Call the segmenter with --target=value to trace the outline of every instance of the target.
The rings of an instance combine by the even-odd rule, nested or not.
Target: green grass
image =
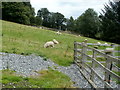
[[[103,57],[97,57],[96,59],[99,61],[105,61],[107,60]]]
[[[112,80],[116,81],[117,84],[120,84],[120,81],[115,79]],[[120,72],[112,71],[115,73],[120,76]]]
[[[2,34],[3,32],[2,41],[2,52],[14,53],[19,54],[28,55],[32,53],[36,54],[37,55],[43,56],[43,57],[51,59],[53,61],[58,64],[63,66],[67,66],[73,63],[73,51],[74,41],[82,42],[87,37],[77,37],[74,35],[64,33],[61,35],[56,35],[54,31],[47,30],[41,29],[35,27],[27,26],[10,22],[6,21],[2,21]],[[61,44],[55,45],[55,48],[43,48],[43,46],[46,41],[53,40],[51,39],[55,39],[59,41],[60,43]],[[88,43],[97,43],[98,41],[98,40],[93,39],[89,38],[86,39],[88,39]],[[104,43],[103,41],[100,41],[98,42]]]
[[[118,46],[114,49],[116,50],[120,50],[120,46]]]
[[[115,64],[116,66],[120,68],[120,64],[116,63],[118,64]]]
[[[24,77],[16,75],[14,71],[6,70],[2,70],[2,81],[0,81],[4,85],[3,88],[13,88],[15,86],[17,88],[72,88],[72,86],[73,82],[69,80],[71,79],[67,76],[55,70],[49,69],[50,70],[46,70],[38,72],[40,74],[37,76]]]
[[[3,32],[2,40],[2,52],[13,53],[25,55],[28,55],[33,53],[37,55],[43,56],[44,58],[48,58],[55,62],[56,63],[63,66],[67,66],[73,63],[73,46],[74,41],[82,42],[87,37],[76,37],[75,35],[63,33],[62,35],[56,35],[54,31],[47,30],[41,29],[35,27],[27,26],[10,22],[6,21],[2,21],[2,34]],[[55,48],[43,48],[44,43],[47,41],[54,39],[54,38],[60,42],[60,44],[56,45],[55,44]],[[99,41],[94,39],[88,38],[86,39],[88,39],[88,43],[96,43]],[[97,48],[99,49],[104,49],[107,47],[102,46],[100,47]],[[90,55],[93,53],[89,51],[88,54]],[[105,43],[104,41],[100,41],[98,42]],[[95,47],[93,46],[92,46],[90,47]],[[118,55],[117,52],[116,55]],[[118,49],[117,47],[116,49]]]
[[[73,51],[74,41],[80,42],[84,41],[84,39],[88,38],[88,43],[98,43],[96,42],[106,43],[103,41],[101,41],[85,37],[77,37],[74,35],[70,34],[62,33],[62,35],[56,35],[54,31],[47,30],[41,29],[34,27],[18,24],[6,21],[0,20],[1,23],[2,21],[2,29],[3,37],[1,34],[0,37],[2,37],[2,46],[1,45],[0,48],[2,47],[2,50],[0,50],[0,51],[8,53],[13,53],[25,55],[29,55],[33,53],[37,55],[43,56],[45,61],[47,57],[56,63],[63,66],[67,66],[73,63]],[[41,76],[35,78],[27,77],[25,78],[20,76],[16,76],[13,71],[3,71],[3,84],[7,85],[4,87],[9,88],[13,88],[13,84],[14,85],[19,88],[19,87],[23,87],[30,88],[30,87],[34,88],[43,87],[48,88],[53,87],[51,88],[62,87],[71,87],[72,82],[71,82],[69,78],[63,74],[57,71],[51,70],[51,69],[47,71],[43,71],[39,72]],[[55,46],[54,48],[43,48],[44,43],[47,41],[51,40],[54,39],[55,39],[61,43]],[[98,47],[98,49],[105,49],[106,47],[102,46],[104,47]],[[105,61],[101,58],[99,58],[98,61]],[[90,55],[93,53],[89,51],[87,53]],[[11,83],[12,83],[12,85],[8,85]],[[93,47],[95,46],[91,46],[89,47]],[[115,49],[119,49],[119,46],[118,48]],[[89,63],[90,65],[92,64],[90,63]]]

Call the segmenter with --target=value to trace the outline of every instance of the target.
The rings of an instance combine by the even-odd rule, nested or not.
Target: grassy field
[[[69,77],[55,70],[49,69],[50,70],[45,70],[38,72],[40,74],[36,76],[25,77],[16,75],[17,74],[13,71],[7,70],[2,70],[2,80],[0,82],[2,82],[3,86],[3,88],[73,88],[72,84],[74,83],[71,80],[70,82],[70,78],[67,78]]]
[[[74,41],[82,42],[87,37],[78,37],[74,35],[70,34],[62,33],[62,35],[56,35],[54,31],[47,30],[41,29],[34,27],[18,24],[6,21],[2,21],[2,34],[3,32],[2,39],[2,52],[14,53],[19,54],[28,55],[33,53],[37,55],[43,56],[44,58],[48,58],[55,62],[56,63],[63,66],[67,66],[73,63],[73,51]],[[55,39],[61,43],[56,45],[55,44],[55,48],[43,48],[44,43],[51,40]],[[94,39],[88,38],[86,39],[88,39],[88,43],[96,43],[99,41]],[[98,42],[104,43],[106,43],[102,41],[100,41]]]
[[[73,53],[74,41],[82,42],[83,41],[86,39],[88,39],[88,43],[97,43],[98,41],[102,43],[106,43],[103,41],[101,41],[89,38],[83,37],[79,37],[75,35],[70,34],[62,33],[62,35],[57,35],[55,32],[55,31],[46,30],[35,27],[23,25],[11,22],[5,21],[1,21],[0,19],[0,22],[2,22],[2,35],[0,35],[1,38],[2,36],[2,46],[1,45],[0,48],[2,47],[1,51],[0,49],[1,52],[12,53],[20,54],[25,55],[29,55],[33,53],[40,56],[44,57],[44,60],[49,59],[50,59],[54,62],[62,66],[68,66],[73,63]],[[7,70],[3,70],[2,74],[3,72],[2,82],[5,86],[5,88],[13,88],[13,86],[17,87],[36,88],[40,87],[44,88],[48,88],[53,87],[51,88],[69,87],[73,84],[67,76],[57,71],[51,69],[47,71],[43,71],[39,72],[40,74],[40,76],[36,77],[26,77],[26,78],[16,75],[15,76],[15,72]],[[50,41],[52,40],[55,39],[61,43],[54,46],[56,47],[52,48],[43,48],[43,46],[46,41]],[[107,47],[99,47],[99,49],[104,49]],[[91,54],[93,52],[88,52],[88,54]],[[103,59],[99,58],[100,61],[103,61],[101,60]],[[116,49],[118,49],[117,47]],[[24,84],[26,85],[23,85]]]

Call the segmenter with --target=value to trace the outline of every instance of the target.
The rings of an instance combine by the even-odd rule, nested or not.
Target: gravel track
[[[91,88],[90,84],[89,84],[81,74],[78,69],[78,66],[74,64],[71,65],[66,67],[62,66],[60,66],[57,64],[56,64],[50,60],[49,59],[45,61],[42,57],[38,56],[36,56],[33,54],[28,56],[13,54],[4,53],[0,53],[0,69],[5,69],[9,68],[11,70],[17,71],[15,72],[17,73],[24,76],[37,75],[38,75],[37,72],[38,71],[44,70],[48,70],[49,67],[55,70],[57,70],[65,74],[71,78],[71,81],[75,82],[75,84],[73,86],[80,88]],[[95,78],[95,81],[100,88],[103,88],[104,85],[102,83],[98,78]],[[96,70],[103,78],[103,73],[101,73],[101,69],[97,68]],[[115,88],[118,86],[116,85],[113,81],[112,86]],[[1,64],[2,62],[2,66]]]

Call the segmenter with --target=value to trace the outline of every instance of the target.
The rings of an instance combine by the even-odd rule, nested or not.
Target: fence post
[[[109,68],[107,69],[112,70],[112,61],[110,61],[108,60],[110,59],[106,58],[106,68]],[[110,75],[106,72],[105,73],[105,81],[109,83],[110,83],[110,79],[111,79]],[[113,55],[113,52],[108,52],[110,51],[106,52],[106,56],[108,53],[109,55]],[[105,84],[105,88],[108,88],[106,86]]]
[[[114,50],[111,55],[114,56],[115,56],[115,48],[116,46],[113,42],[111,45],[113,49],[114,47]]]
[[[92,70],[91,73],[90,79],[94,82],[94,72]],[[97,55],[94,49],[93,50],[93,54],[92,58],[95,59],[96,59],[96,55]],[[96,68],[95,67],[95,63],[93,59],[92,61],[92,69]],[[97,47],[93,47],[96,49],[97,49]]]
[[[109,83],[109,76],[107,72],[105,70],[105,81]],[[110,69],[109,68],[110,64],[107,58],[106,59],[106,68]],[[105,87],[106,87],[106,86],[105,85]]]
[[[77,53],[76,49],[77,51],[77,45],[75,40],[74,43],[74,61],[78,60],[76,59]]]
[[[85,63],[85,61],[87,58],[84,54],[88,53],[87,52],[87,48],[85,47],[87,44],[88,43],[84,42],[82,44],[82,58],[81,62],[82,60],[81,65],[84,61]],[[83,71],[82,67],[81,68]]]

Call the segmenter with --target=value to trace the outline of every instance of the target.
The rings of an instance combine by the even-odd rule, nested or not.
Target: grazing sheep
[[[101,45],[101,43],[99,42],[97,42],[97,45]]]
[[[104,43],[105,46],[108,46],[108,43]]]
[[[53,41],[49,41],[44,44],[44,48],[53,47],[54,47],[54,45],[59,43],[57,40],[53,39]]]
[[[41,29],[42,29],[42,27],[38,27]]]
[[[54,42],[53,41],[49,41],[44,44],[44,48],[53,47],[54,47]]]
[[[86,44],[88,40],[86,39],[84,41]]]
[[[58,44],[59,42],[57,40],[53,39],[54,44]]]
[[[56,34],[60,35],[63,34],[58,31],[56,33]]]
[[[88,40],[86,38],[82,43],[84,45],[88,45],[86,44]]]
[[[81,37],[81,35],[74,35],[77,37]]]
[[[106,54],[111,53],[114,51],[114,48],[106,48],[104,51]]]

